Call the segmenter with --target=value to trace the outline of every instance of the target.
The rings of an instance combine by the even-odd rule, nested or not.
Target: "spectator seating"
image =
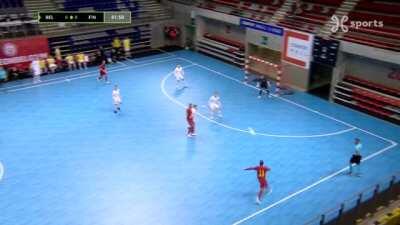
[[[89,10],[110,11],[132,11],[132,22],[138,26],[122,24],[118,25],[100,24],[91,25],[77,24],[40,24],[41,31],[49,37],[50,46],[53,51],[56,47],[60,48],[63,55],[76,52],[83,51],[88,53],[93,52],[100,46],[110,46],[111,41],[114,37],[118,37],[122,38],[128,35],[132,40],[132,50],[136,51],[148,49],[150,45],[150,38],[151,34],[149,25],[141,25],[152,21],[163,20],[171,18],[171,10],[170,10],[154,0],[100,0],[96,1],[84,0],[52,0],[58,10],[80,10],[84,11]],[[119,33],[125,30],[125,33]],[[82,34],[84,30],[85,34]]]
[[[400,51],[400,2],[393,0],[360,0],[353,10],[348,15],[350,19],[346,22],[349,28],[349,32],[341,33],[340,31],[337,35],[331,36],[334,38],[369,46],[395,51]],[[289,11],[287,15],[277,22],[278,25],[289,28],[312,33],[319,34],[323,27],[329,22],[331,17],[339,7],[343,6],[344,0],[301,0],[299,8],[295,7]],[[238,16],[266,22],[275,14],[285,1],[283,0],[256,0],[252,1],[246,0],[203,0],[199,2],[198,7]],[[365,22],[382,21],[384,26],[362,27],[351,26],[353,21],[361,21]]]
[[[126,0],[117,2],[116,0],[100,0],[93,2],[95,1],[85,0],[65,0],[65,2],[60,2],[58,3],[62,4],[60,8],[62,8],[67,11],[77,11],[81,9],[85,9],[90,8],[97,11],[109,11],[128,10],[134,12],[138,10],[139,8],[139,3],[138,1],[130,0]]]
[[[54,0],[58,8],[67,11],[91,10],[102,11],[131,11],[133,19],[139,19],[145,17],[145,18],[150,17],[154,19],[158,17],[161,19],[170,18],[170,13],[160,4],[154,1],[144,0],[100,0],[96,1],[86,0]]]
[[[22,8],[24,7],[23,0],[1,0],[0,3],[0,10],[7,10],[5,11],[15,8]]]
[[[214,0],[212,1],[218,4],[221,4],[229,6],[236,8],[239,7],[240,1],[238,0]]]
[[[400,123],[400,89],[391,88],[363,79],[349,75],[336,85],[334,92],[334,101],[343,104],[353,107],[391,121],[396,123]]]
[[[265,14],[272,16],[277,9],[282,6],[283,1],[273,1],[269,0],[271,1],[253,1],[257,4],[252,3],[252,1],[245,1],[240,5],[240,9],[248,11],[255,14],[250,15],[252,19],[256,19],[263,20],[262,16],[263,17],[265,17]]]
[[[208,33],[204,34],[202,39],[198,40],[197,46],[197,50],[199,51],[215,57],[234,64],[240,67],[244,67],[244,45],[240,42],[233,40],[228,39],[224,37]]]
[[[132,22],[136,25],[126,24],[119,25],[99,24],[94,25],[74,24],[41,24],[40,27],[43,33],[49,37],[50,48],[54,53],[54,49],[59,48],[63,56],[70,53],[84,52],[90,55],[95,52],[101,45],[106,50],[110,48],[112,40],[116,37],[123,39],[127,37],[131,38],[131,50],[135,53],[150,50],[151,38],[151,28],[148,22],[169,19],[171,18],[171,10],[165,7],[158,2],[153,0],[99,0],[95,1],[85,0],[52,0],[58,10],[77,10],[85,11],[89,10],[108,11],[132,11]]]
[[[345,77],[345,80],[350,82],[355,83],[375,91],[381,92],[388,95],[392,95],[400,98],[400,89],[396,89],[387,87],[383,85],[368,81],[354,76],[349,75]]]
[[[182,3],[180,4],[190,5],[194,5],[195,3],[195,1],[191,0],[170,0],[171,2]]]
[[[400,51],[400,2],[361,0],[352,12],[349,13],[349,17],[351,21],[383,21],[383,27],[376,26],[370,27],[357,28],[349,26],[351,32],[345,33],[343,39],[345,40],[375,47],[396,51]]]
[[[112,48],[111,47],[112,40],[116,37],[118,37],[122,40],[127,37],[131,39],[131,51],[136,52],[144,51],[150,49],[151,37],[151,29],[149,24],[145,24],[143,25],[139,25],[132,27],[116,29],[100,30],[101,31],[87,32],[76,35],[69,35],[49,38],[49,42],[50,48],[53,53],[56,48],[59,48],[63,56],[72,53],[84,52],[90,55],[94,53],[101,46],[106,49]]]
[[[35,35],[40,34],[40,33],[39,29],[35,20],[26,13],[5,13],[0,15],[0,38],[12,38],[26,36],[31,35]]]
[[[334,13],[338,7],[342,4],[343,0],[314,0],[316,1],[308,0],[302,0],[299,10],[295,6],[280,22],[279,20],[278,25],[307,32],[318,33],[320,29],[330,18]]]
[[[31,16],[29,15],[24,7],[24,3],[23,0],[0,0],[0,38],[11,38],[20,37],[28,35],[34,35],[39,34],[39,31],[37,25]]]
[[[285,0],[274,0],[254,1],[232,0],[204,0],[198,4],[198,7],[216,11],[228,14],[235,15],[256,20],[266,21],[274,14],[276,10],[280,8],[284,1]]]

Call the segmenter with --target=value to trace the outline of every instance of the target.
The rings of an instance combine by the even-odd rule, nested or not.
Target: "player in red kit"
[[[266,178],[266,173],[271,169],[265,166],[263,160],[260,160],[259,165],[260,166],[251,167],[244,169],[247,170],[256,170],[257,172],[257,177],[260,185],[260,189],[256,199],[256,203],[259,204],[260,204],[265,193],[265,191],[268,187],[268,184]]]
[[[99,80],[104,79],[106,83],[110,83],[108,81],[108,77],[107,73],[106,64],[104,60],[103,60],[100,66],[99,67],[99,77],[96,79]]]
[[[194,117],[196,109],[196,105],[190,104],[186,110],[186,119],[188,124],[188,128],[187,135],[188,137],[192,137],[196,135],[195,132],[195,126]]]

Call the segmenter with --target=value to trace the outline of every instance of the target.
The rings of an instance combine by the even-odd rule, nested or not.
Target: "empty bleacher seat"
[[[336,102],[351,106],[373,114],[397,123],[400,123],[400,89],[392,88],[351,75],[346,75],[343,80],[336,85],[334,92],[334,100]]]
[[[205,37],[212,40],[223,43],[224,44],[234,47],[240,50],[244,50],[244,44],[238,41],[233,40],[225,38],[221,36],[211,34],[207,33],[203,35]]]
[[[0,9],[19,8],[22,8],[24,5],[22,0],[1,0],[0,3]]]
[[[102,30],[73,35],[66,35],[59,37],[53,37],[49,38],[49,45],[53,52],[58,47],[61,51],[62,55],[73,53],[82,52],[91,53],[97,50],[101,46],[107,49],[111,47],[111,43],[114,38],[117,37],[121,39],[127,38],[127,37],[131,39],[132,47],[132,51],[140,51],[150,49],[151,37],[151,29],[149,24],[145,24],[127,28],[114,29]]]
[[[383,22],[382,27],[376,26],[370,28],[366,27],[358,28],[350,27],[350,32],[346,33],[343,38],[345,40],[375,47],[396,51],[400,51],[400,1],[381,1],[361,0],[355,7],[353,11],[348,14],[350,21],[379,21]]]
[[[400,8],[398,4],[399,3],[398,1],[388,2],[387,1],[381,2],[371,1],[367,1],[363,0],[365,1],[361,1],[357,4],[356,9],[374,12],[379,12],[391,14],[395,14],[400,15]]]
[[[244,44],[238,41],[229,39],[215,34],[205,33],[202,39],[198,40],[197,45],[197,50],[204,53],[226,61],[238,66],[243,67],[244,65]]]
[[[373,36],[372,34],[364,33],[361,32],[357,30],[358,31],[352,31],[348,32],[344,35],[342,39],[348,41],[358,43],[375,47],[385,49],[396,51],[400,51],[400,43],[399,41],[394,39],[390,40],[377,36]]]
[[[26,13],[21,13],[21,11],[17,13],[4,13],[4,14],[0,16],[0,38],[12,38],[25,36],[30,35],[35,35],[40,34],[40,32],[37,23]]]
[[[314,1],[308,0],[303,0],[299,7],[294,7],[283,19],[278,22],[279,25],[290,28],[304,31],[308,32],[315,33],[319,32],[320,28],[326,23],[335,11],[341,4],[344,0],[318,0]]]
[[[66,0],[64,4],[64,10],[67,10],[76,11],[82,8],[93,7],[94,10],[102,11],[103,10],[116,10],[116,1],[114,0],[108,0],[110,1],[104,0],[93,1],[89,0]]]
[[[199,7],[224,13],[252,19],[257,20],[263,21],[268,19],[274,14],[277,9],[281,7],[284,1],[282,0],[266,0],[262,1],[262,0],[257,1],[231,0],[205,0],[196,5]]]
[[[373,90],[379,91],[387,94],[392,95],[396,97],[400,97],[400,89],[398,89],[387,87],[383,85],[379,84],[363,79],[354,76],[348,75],[346,76],[345,76],[344,80],[352,82],[363,86],[369,88]]]

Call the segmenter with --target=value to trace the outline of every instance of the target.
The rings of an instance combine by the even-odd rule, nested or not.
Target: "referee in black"
[[[353,173],[353,167],[356,167],[358,171],[357,172],[355,175],[358,176],[360,176],[360,165],[362,158],[362,156],[360,152],[362,147],[362,145],[360,139],[356,138],[355,141],[355,151],[350,159],[349,164],[349,175],[352,175]]]

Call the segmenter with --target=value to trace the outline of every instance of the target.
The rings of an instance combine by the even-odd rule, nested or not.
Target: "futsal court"
[[[1,116],[0,131],[0,179],[0,225],[196,225],[278,225],[303,224],[308,220],[400,170],[400,127],[390,123],[304,93],[257,99],[258,89],[251,83],[243,83],[243,70],[198,53],[182,50],[117,62],[108,67],[111,85],[96,81],[97,67],[42,77],[43,82],[35,85],[29,80],[7,83],[0,87]],[[255,172],[242,170],[247,167],[257,165],[261,158],[271,170],[267,177],[270,188],[261,205],[254,204],[258,186]],[[354,150],[354,138],[359,138],[363,142],[361,177],[348,176],[348,161]],[[197,137],[186,138],[185,108],[189,102],[199,105],[196,117]],[[211,119],[206,104],[213,91],[219,92],[223,106],[223,118]],[[188,88],[177,90],[172,72],[178,63],[184,68]],[[123,102],[120,114],[114,114],[111,93],[114,83],[119,85]]]

